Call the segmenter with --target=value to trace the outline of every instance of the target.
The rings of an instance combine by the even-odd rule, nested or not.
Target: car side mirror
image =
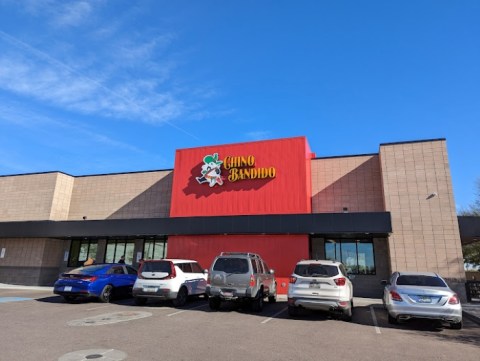
[[[381,280],[380,284],[381,282],[381,285],[385,286],[389,284],[387,280]]]
[[[270,274],[274,274],[276,272],[272,269],[270,269],[269,272]]]
[[[208,274],[208,269],[204,269],[203,272],[204,274]]]

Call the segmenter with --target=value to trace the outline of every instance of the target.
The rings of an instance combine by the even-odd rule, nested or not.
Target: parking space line
[[[103,305],[105,306],[101,306],[93,308],[86,309],[86,311],[88,311],[100,309],[112,306],[110,305]]]
[[[190,310],[198,309],[204,307],[208,306],[206,305],[202,305],[195,307],[186,309],[176,312],[169,314],[165,315],[169,317],[172,316],[183,313]]]
[[[270,317],[260,323],[264,324],[268,322],[280,314],[286,311],[287,309],[286,307],[284,308],[280,311],[276,313]]]
[[[371,313],[373,322],[375,327],[375,330],[377,334],[381,334],[380,327],[379,329],[378,324],[375,313],[373,306],[370,306]]]

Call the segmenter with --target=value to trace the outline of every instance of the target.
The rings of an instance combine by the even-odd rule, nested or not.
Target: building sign
[[[222,164],[224,169],[229,172],[227,178],[229,182],[235,182],[241,180],[275,178],[276,176],[276,168],[272,167],[256,167],[255,157],[253,155],[245,156],[226,156],[223,161],[218,159],[218,153],[214,153],[213,155],[206,155],[203,159],[204,164],[202,166],[201,172],[202,176],[195,178],[199,184],[208,183],[210,187],[214,187],[217,183],[220,186],[224,184],[225,179],[222,175]]]

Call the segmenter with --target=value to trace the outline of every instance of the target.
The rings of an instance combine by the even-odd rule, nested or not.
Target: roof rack
[[[241,255],[251,257],[261,257],[257,254],[248,252],[221,252],[221,256],[230,255]]]

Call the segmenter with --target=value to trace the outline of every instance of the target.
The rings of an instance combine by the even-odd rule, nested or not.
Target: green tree
[[[464,257],[464,262],[471,265],[476,266],[480,266],[480,241],[462,246],[463,253]],[[459,215],[464,216],[480,216],[480,177],[476,182],[476,198],[473,204],[466,209],[459,212]]]

